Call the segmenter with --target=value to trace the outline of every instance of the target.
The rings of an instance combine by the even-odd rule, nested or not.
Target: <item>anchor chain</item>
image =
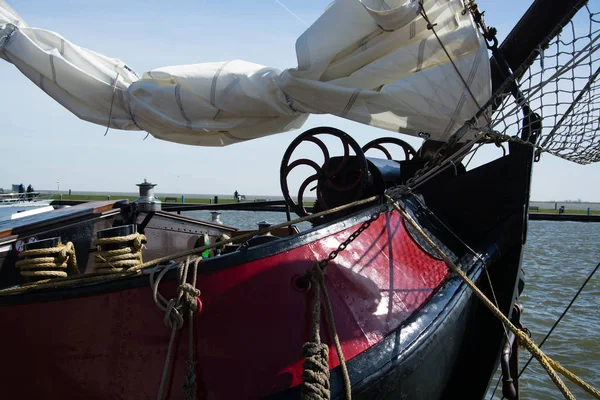
[[[324,273],[327,264],[336,258],[340,252],[344,251],[350,243],[352,243],[363,232],[378,218],[381,212],[376,212],[345,240],[339,245],[337,249],[331,251],[327,258],[322,260],[318,262],[318,265]]]

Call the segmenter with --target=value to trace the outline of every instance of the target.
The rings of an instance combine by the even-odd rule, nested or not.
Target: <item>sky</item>
[[[304,130],[317,126],[332,126],[350,133],[361,146],[379,136],[394,136],[388,132],[328,115],[311,116],[302,129],[219,148],[188,146],[157,140],[144,132],[111,130],[104,137],[105,127],[81,121],[49,97],[10,64],[0,59],[0,187],[9,188],[12,183],[32,184],[36,189],[86,191],[135,192],[135,185],[145,178],[157,184],[156,192],[232,194],[235,189],[244,194],[280,195],[279,170],[282,155],[292,140]],[[29,26],[55,31],[74,43],[108,56],[121,59],[139,73],[164,66],[240,59],[281,69],[296,67],[295,42],[298,36],[318,17],[328,4],[329,0],[258,0],[254,1],[178,0],[123,1],[119,0],[7,0]],[[582,166],[545,154],[534,169],[531,200],[567,200],[600,201],[600,164]],[[478,5],[484,10],[487,23],[498,28],[500,38],[506,35],[532,1],[504,1],[480,0]],[[498,155],[499,150],[493,148],[477,154],[478,162]],[[418,149],[421,139],[402,135],[404,139]]]

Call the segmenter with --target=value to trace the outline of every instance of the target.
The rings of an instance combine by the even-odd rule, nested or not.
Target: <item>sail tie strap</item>
[[[69,275],[67,271],[71,272],[71,276],[79,274],[76,259],[74,246],[72,242],[68,242],[65,244],[59,244],[55,247],[25,250],[19,253],[15,267],[20,270],[20,275],[26,277],[47,278],[66,277]]]
[[[305,360],[303,364],[304,370],[302,377],[303,382],[302,387],[302,398],[308,400],[330,400],[330,392],[328,358],[328,346],[320,341],[320,329],[321,307],[320,292],[322,291],[325,304],[326,314],[326,320],[332,334],[336,349],[344,382],[345,400],[351,400],[351,383],[336,327],[332,307],[326,286],[324,280],[324,272],[318,262],[314,267],[307,272],[311,281],[315,286],[314,292],[312,318],[312,334],[311,341],[304,344],[302,349]]]
[[[473,281],[469,279],[465,272],[456,265],[443,251],[421,228],[412,217],[393,200],[390,196],[386,195],[387,200],[416,231],[438,254],[452,271],[456,273],[467,286],[472,289],[474,293],[484,304],[509,330],[515,334],[527,350],[537,359],[547,372],[550,377],[566,399],[572,400],[574,397],[556,371],[559,372],[581,387],[597,399],[600,399],[600,392],[585,382],[574,374],[546,355],[527,334],[515,326],[480,290]]]
[[[189,272],[190,257],[185,262],[180,264],[178,268],[179,276],[179,285],[176,293],[176,297],[169,300],[159,293],[158,287],[165,274],[170,270],[169,265],[161,269],[155,281],[154,276],[156,271],[150,274],[150,284],[152,288],[155,304],[165,313],[164,322],[165,326],[171,328],[171,333],[157,399],[162,400],[165,393],[165,387],[170,369],[174,342],[178,331],[184,326],[184,316],[187,312],[189,329],[188,342],[189,355],[187,362],[187,373],[184,378],[183,389],[185,400],[194,400],[196,396],[195,352],[194,347],[194,314],[202,310],[202,303],[200,299],[201,291],[196,286],[198,264],[203,258],[196,258],[192,268],[192,276],[188,278]]]
[[[134,233],[129,235],[97,239],[91,244],[94,246],[99,246],[130,243],[128,247],[118,249],[104,250],[100,250],[95,253],[94,265],[96,272],[109,274],[111,273],[124,272],[132,268],[139,267],[142,263],[142,250],[146,241],[145,235],[138,233]]]

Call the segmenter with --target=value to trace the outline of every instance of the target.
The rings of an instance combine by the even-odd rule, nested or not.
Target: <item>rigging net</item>
[[[591,4],[587,4],[578,11],[568,23],[553,32],[547,46],[541,46],[534,52],[538,54],[532,63],[518,68],[511,76],[516,79],[524,98],[534,112],[540,115],[542,127],[536,146],[539,155],[544,152],[581,164],[587,164],[600,161],[600,84],[598,80],[600,72],[600,11],[592,11]],[[530,120],[525,118],[519,105],[513,96],[506,92],[497,100],[502,103],[496,110],[490,126],[486,129],[492,138],[499,139],[517,140],[520,131],[529,128],[528,124]],[[598,8],[597,2],[594,7]]]

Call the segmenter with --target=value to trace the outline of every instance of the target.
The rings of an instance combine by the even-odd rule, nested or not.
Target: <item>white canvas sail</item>
[[[121,60],[110,58],[80,47],[51,31],[29,27],[4,1],[0,0],[0,56],[11,63],[49,95],[81,119],[116,129],[142,129],[160,139],[192,145],[221,146],[289,130],[300,128],[310,113],[327,113],[393,131],[416,135],[422,132],[437,140],[444,140],[473,115],[491,95],[489,63],[485,43],[461,0],[438,1],[356,0],[337,0],[298,40],[296,46],[298,67],[284,71],[238,60],[234,61],[165,67],[145,72],[141,78]],[[422,7],[455,65],[450,60],[420,12]],[[454,67],[469,85],[468,91]]]

